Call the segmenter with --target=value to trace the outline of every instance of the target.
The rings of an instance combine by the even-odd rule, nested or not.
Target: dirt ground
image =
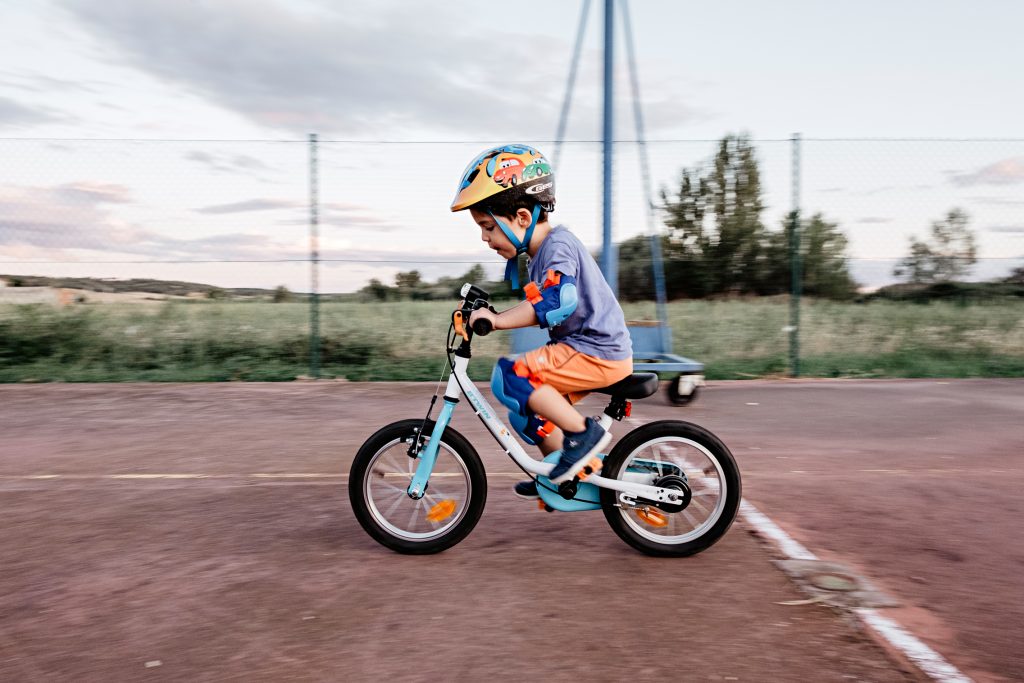
[[[663,676],[680,680],[881,681],[918,679],[842,614],[820,604],[781,604],[805,598],[771,562],[773,552],[737,524],[721,543],[691,559],[653,559],[638,554],[615,537],[600,513],[546,514],[511,495],[517,472],[468,411],[456,411],[454,426],[475,444],[487,467],[491,491],[482,521],[466,541],[443,555],[403,557],[381,548],[360,529],[348,505],[345,474],[358,445],[380,425],[424,413],[434,385],[327,383],[185,385],[0,385],[0,559],[0,680],[267,680],[520,680],[603,680]],[[745,497],[821,557],[851,565],[906,605],[886,611],[961,669],[979,680],[1024,679],[1024,595],[1020,492],[1024,470],[1024,381],[715,382],[688,408],[668,407],[662,394],[634,405],[638,420],[687,419],[712,429],[730,446],[743,472]],[[603,405],[593,397],[583,403],[597,413]]]

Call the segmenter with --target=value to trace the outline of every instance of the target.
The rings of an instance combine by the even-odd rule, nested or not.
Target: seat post
[[[620,396],[613,395],[607,407],[604,409],[604,413],[615,420],[620,421],[625,417],[629,415],[631,406],[626,399]]]

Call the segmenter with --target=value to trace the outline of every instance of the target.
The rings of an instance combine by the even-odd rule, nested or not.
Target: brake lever
[[[464,340],[469,341],[469,336],[465,326],[465,323],[469,321],[464,315],[463,310],[460,309],[453,312],[453,317],[452,317],[454,328],[457,334],[462,336]]]

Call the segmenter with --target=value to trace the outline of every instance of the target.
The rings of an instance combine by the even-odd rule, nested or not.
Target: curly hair
[[[502,217],[513,217],[520,208],[532,212],[535,206],[539,204],[542,208],[538,217],[538,222],[546,221],[549,213],[553,212],[555,202],[554,197],[546,193],[535,195],[527,193],[524,189],[516,188],[492,196],[470,208],[482,211],[489,212]]]

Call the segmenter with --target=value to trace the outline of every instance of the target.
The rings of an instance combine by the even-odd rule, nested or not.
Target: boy
[[[468,210],[481,230],[481,239],[508,261],[505,276],[518,289],[518,254],[528,254],[530,282],[523,288],[527,300],[498,314],[480,308],[470,320],[488,318],[496,330],[538,325],[549,330],[550,343],[517,358],[500,358],[491,376],[494,393],[510,410],[511,424],[528,443],[538,445],[545,456],[561,448],[561,456],[549,478],[555,485],[573,479],[612,438],[593,418],[582,416],[572,405],[592,390],[613,384],[633,373],[631,343],[621,308],[597,265],[578,238],[562,226],[552,227],[547,220],[555,205],[554,176],[547,160],[534,148],[523,145],[507,145],[485,151],[467,166],[450,210]],[[517,483],[514,491],[523,498],[537,497],[535,480]]]

